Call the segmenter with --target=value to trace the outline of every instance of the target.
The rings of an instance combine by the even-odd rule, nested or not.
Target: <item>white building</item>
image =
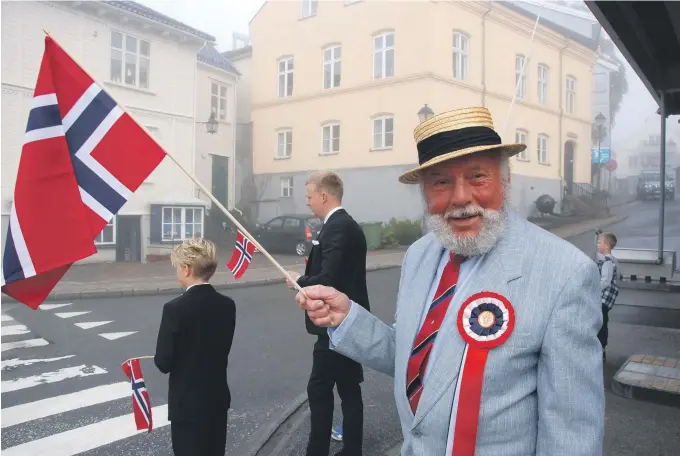
[[[2,2],[2,134],[1,143],[2,187],[1,191],[2,237],[4,242],[26,123],[44,47],[44,29],[88,71],[139,122],[148,128],[165,149],[192,173],[228,207],[234,207],[233,167],[234,149],[235,84],[239,73],[214,48],[214,37],[134,2],[30,2]],[[148,255],[168,253],[173,244],[184,238],[204,234],[210,201],[171,160],[166,158],[96,239],[99,252],[85,261],[147,261]],[[218,122],[218,131],[211,136],[205,127],[212,110]]]

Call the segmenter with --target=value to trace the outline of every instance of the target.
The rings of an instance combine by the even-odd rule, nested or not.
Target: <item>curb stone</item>
[[[252,436],[246,444],[245,456],[256,456],[259,451],[263,448],[276,432],[288,419],[305,405],[308,401],[307,393],[305,392],[295,398],[292,402],[277,419],[269,424],[260,432]]]

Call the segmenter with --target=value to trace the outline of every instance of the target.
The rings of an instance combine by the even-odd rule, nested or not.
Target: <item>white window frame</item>
[[[215,114],[217,121],[226,121],[227,117],[227,108],[228,86],[225,84],[215,81],[211,81],[211,111]],[[223,113],[220,107],[220,105],[223,101],[224,105]],[[217,109],[213,108],[213,99],[216,103]],[[213,93],[213,89],[217,88],[217,93]],[[224,88],[224,96],[222,96],[222,91]]]
[[[538,64],[538,79],[537,83],[538,93],[538,100],[540,104],[547,105],[548,103],[548,89],[549,73],[549,69],[547,65],[543,64]]]
[[[394,146],[394,134],[395,130],[394,121],[394,117],[391,115],[383,115],[372,118],[372,150],[391,150]],[[392,140],[392,144],[387,145],[387,132],[386,128],[387,120],[392,120],[392,129],[391,134]],[[380,143],[376,145],[376,121],[380,121],[380,129],[379,133],[380,139]]]
[[[284,98],[292,96],[294,87],[294,59],[291,55],[287,57],[284,57],[277,60],[277,94],[279,98]],[[283,72],[280,67],[283,62],[285,65]],[[282,75],[284,80],[283,87],[281,84]]]
[[[109,45],[110,50],[109,75],[112,82],[138,88],[144,90],[148,90],[150,86],[150,62],[151,44],[148,40],[144,40],[132,35],[115,30],[111,30]],[[126,82],[125,73],[125,69],[128,55],[134,58],[135,71],[133,84]],[[115,52],[120,52],[120,57],[121,67],[118,81],[113,76],[113,64]],[[146,80],[146,85],[140,85],[140,75],[141,63],[145,60],[147,69]],[[121,36],[121,47],[117,47],[113,45],[113,37],[115,33]],[[127,42],[129,38],[135,40],[135,51],[127,50]],[[141,54],[142,42],[148,46],[148,55]]]
[[[566,98],[565,102],[566,108],[567,113],[571,114],[575,114],[576,92],[576,79],[572,76],[567,76],[565,85],[566,89]]]
[[[291,175],[287,177],[280,177],[280,197],[285,198],[289,198],[293,196],[294,179]]]
[[[277,131],[277,136],[275,158],[278,159],[287,159],[291,158],[292,154],[292,147],[293,133],[292,129],[281,129]]]
[[[199,210],[201,215],[200,226],[201,227],[200,236],[205,236],[205,207],[189,206],[163,206],[161,213],[161,239],[163,242],[176,241],[183,241],[190,238],[185,238],[186,230],[186,216],[187,210],[193,210],[191,211]],[[171,225],[172,229],[174,229],[175,222],[174,221],[174,214],[175,210],[181,210],[181,222],[180,220],[181,231],[179,237],[165,237],[165,225]],[[165,215],[166,209],[171,209],[171,222],[167,223],[165,221]],[[199,224],[194,219],[191,223],[194,227]],[[197,238],[195,228],[193,231],[193,236]]]
[[[94,241],[95,245],[99,245],[103,246],[108,245],[116,245],[116,217],[114,216],[107,224],[102,230],[95,238]],[[103,236],[104,230],[109,227],[112,227],[112,241],[104,241]]]
[[[318,8],[318,0],[302,0],[302,17],[305,18],[309,17],[316,16]]]
[[[396,64],[395,53],[395,33],[392,31],[388,31],[375,35],[373,38],[373,78],[374,80],[390,78],[394,76]],[[382,66],[380,69],[380,75],[376,77],[375,59],[377,54],[382,54]],[[391,53],[393,62],[392,73],[388,75],[387,72],[387,55]],[[391,35],[393,43],[390,47],[387,44],[387,37]],[[382,38],[382,47],[378,48],[377,45],[378,38]]]
[[[459,80],[466,80],[468,75],[469,49],[469,37],[464,33],[456,30],[453,34],[453,46],[452,50],[453,54],[453,78]]]
[[[515,143],[528,145],[528,139],[529,135],[527,130],[521,129],[516,129],[515,134]],[[517,160],[522,161],[530,161],[530,159],[527,148],[523,151],[516,155]]]
[[[341,131],[339,122],[328,122],[322,125],[322,130],[321,134],[322,140],[321,150],[320,155],[330,155],[339,153],[340,149],[340,133]],[[336,139],[337,141],[337,149],[333,146]]]
[[[330,89],[340,87],[342,75],[342,65],[341,60],[342,54],[340,45],[332,45],[324,48],[322,53],[323,59],[323,65],[322,69],[323,73],[323,89]],[[337,67],[339,71],[339,77],[337,83],[336,83],[334,75]],[[325,58],[327,51],[330,52],[330,59]],[[325,79],[328,73],[330,80]],[[325,72],[327,67],[329,68],[329,73]]]
[[[514,89],[516,93],[518,99],[526,99],[527,95],[527,78],[526,71],[522,71],[523,68],[526,68],[526,56],[519,54],[515,56],[515,70]]]
[[[544,134],[539,134],[537,137],[537,150],[538,164],[549,165],[549,152],[548,148],[549,144],[549,137]]]

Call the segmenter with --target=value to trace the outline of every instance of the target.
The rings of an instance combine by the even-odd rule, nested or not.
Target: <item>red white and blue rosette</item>
[[[503,344],[510,336],[515,326],[515,312],[509,300],[500,294],[488,291],[484,291],[470,296],[463,304],[458,312],[457,324],[460,333],[467,345],[463,357],[463,361],[458,384],[454,399],[455,422],[452,445],[452,456],[474,456],[475,452],[485,366],[490,350]]]

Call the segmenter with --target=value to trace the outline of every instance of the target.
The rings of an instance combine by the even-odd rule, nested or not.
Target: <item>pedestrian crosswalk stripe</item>
[[[132,331],[130,332],[123,332],[103,333],[99,334],[99,336],[103,337],[109,340],[115,340],[133,334],[134,334],[138,331]]]
[[[2,409],[1,427],[3,428],[54,415],[59,414],[86,407],[131,396],[130,382],[119,382],[95,387],[68,394],[62,395]]]
[[[3,352],[9,350],[23,348],[28,348],[44,346],[50,343],[44,339],[40,338],[30,339],[20,341],[1,343],[1,351]]]
[[[96,322],[85,322],[75,323],[75,325],[83,329],[89,329],[103,325],[113,322],[114,321],[98,321]]]
[[[4,322],[7,321],[12,321],[14,320],[11,316],[3,314],[0,317],[0,321]]]
[[[51,372],[47,372],[32,376],[24,377],[0,382],[0,389],[3,393],[10,392],[45,384],[59,382],[67,379],[79,377],[86,377],[108,373],[105,369],[93,365],[89,366],[83,365],[64,368]]]
[[[70,358],[76,355],[67,355],[53,358],[33,359],[21,359],[17,358],[2,360],[1,364],[2,366],[2,370],[4,370],[20,366],[28,366],[39,363],[44,363],[56,361]]]
[[[145,432],[136,430],[134,415],[130,413],[122,416],[105,420],[92,424],[35,440],[2,450],[2,456],[48,455],[53,456],[71,456],[103,446]],[[154,430],[169,425],[167,418],[168,405],[153,407],[154,423]]]
[[[29,333],[31,331],[24,325],[13,325],[9,326],[1,327],[0,332],[2,337],[9,336],[20,335]]]
[[[52,310],[63,307],[72,305],[72,303],[64,303],[60,304],[41,304],[39,308],[41,310]]]
[[[90,313],[92,311],[81,311],[77,312],[67,312],[55,313],[55,315],[61,318],[70,318]]]

